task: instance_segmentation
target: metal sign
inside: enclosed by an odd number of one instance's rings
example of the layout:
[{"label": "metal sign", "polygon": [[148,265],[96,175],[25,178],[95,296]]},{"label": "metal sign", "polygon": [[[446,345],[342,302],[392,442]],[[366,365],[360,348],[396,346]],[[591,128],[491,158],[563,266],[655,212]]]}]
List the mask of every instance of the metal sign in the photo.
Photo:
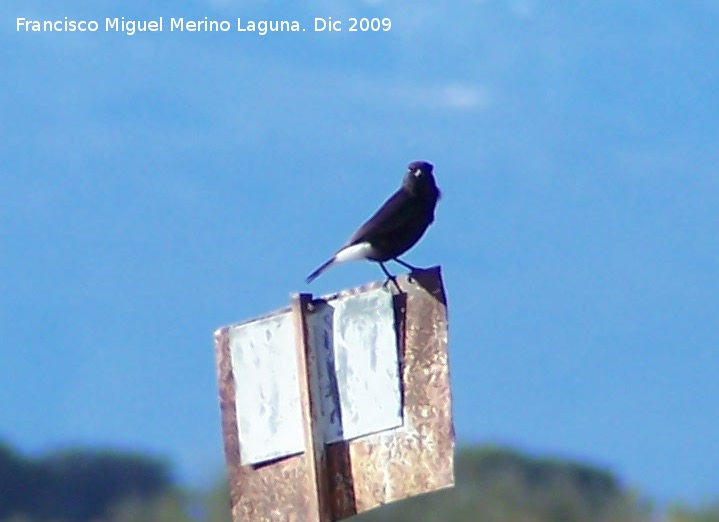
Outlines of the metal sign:
[{"label": "metal sign", "polygon": [[452,486],[454,441],[447,355],[447,328],[446,299],[438,266],[397,278],[402,292],[397,292],[392,285],[378,283],[317,299],[308,294],[293,295],[291,307],[251,321],[221,328],[215,334],[215,340],[223,431],[234,522],[275,521],[329,522],[339,520],[389,502]]}]

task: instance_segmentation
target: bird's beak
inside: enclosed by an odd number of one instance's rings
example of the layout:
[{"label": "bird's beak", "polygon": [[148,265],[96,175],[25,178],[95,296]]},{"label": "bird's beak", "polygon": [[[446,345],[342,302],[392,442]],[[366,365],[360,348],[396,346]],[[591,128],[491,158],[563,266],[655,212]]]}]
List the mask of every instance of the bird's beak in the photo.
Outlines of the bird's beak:
[{"label": "bird's beak", "polygon": [[413,171],[413,176],[416,178],[420,177],[421,173],[422,173],[421,169],[415,169],[417,170]]}]

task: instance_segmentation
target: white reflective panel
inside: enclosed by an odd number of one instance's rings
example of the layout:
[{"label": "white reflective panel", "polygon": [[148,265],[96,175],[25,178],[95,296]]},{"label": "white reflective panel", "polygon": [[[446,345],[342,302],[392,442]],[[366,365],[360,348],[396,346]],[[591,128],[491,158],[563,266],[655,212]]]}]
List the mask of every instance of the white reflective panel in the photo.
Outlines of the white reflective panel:
[{"label": "white reflective panel", "polygon": [[229,331],[229,338],[232,366],[235,382],[237,418],[242,464],[253,464],[303,452],[305,447],[303,430],[293,318],[291,312],[235,327]]},{"label": "white reflective panel", "polygon": [[362,294],[339,298],[321,306],[309,317],[310,341],[316,356],[316,363],[313,396],[321,398],[319,404],[326,442],[350,439],[400,426],[402,421],[400,379],[392,295],[383,288]]}]

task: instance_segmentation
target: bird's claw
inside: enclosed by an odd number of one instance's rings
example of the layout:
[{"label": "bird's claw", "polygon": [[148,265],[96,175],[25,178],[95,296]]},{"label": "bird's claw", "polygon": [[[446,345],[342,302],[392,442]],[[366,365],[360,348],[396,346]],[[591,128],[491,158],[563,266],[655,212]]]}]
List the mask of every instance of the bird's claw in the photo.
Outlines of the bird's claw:
[{"label": "bird's claw", "polygon": [[389,284],[390,280],[392,282],[399,293],[403,292],[402,291],[397,281],[395,276],[390,276],[385,280],[383,284],[383,288],[387,288]]}]

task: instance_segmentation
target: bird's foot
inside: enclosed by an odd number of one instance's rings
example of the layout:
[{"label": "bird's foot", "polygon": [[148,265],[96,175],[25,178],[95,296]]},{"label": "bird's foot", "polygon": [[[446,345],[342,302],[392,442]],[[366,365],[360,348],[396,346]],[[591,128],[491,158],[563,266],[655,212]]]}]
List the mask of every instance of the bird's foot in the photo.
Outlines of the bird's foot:
[{"label": "bird's foot", "polygon": [[399,293],[403,293],[397,281],[395,276],[388,276],[388,277],[383,284],[383,288],[388,288],[390,281],[392,282]]},{"label": "bird's foot", "polygon": [[398,292],[402,292],[396,279],[396,276],[393,275],[388,271],[383,262],[378,262],[385,275],[387,276],[387,280],[383,283],[383,288],[386,288],[389,282],[392,281],[398,291]]}]

